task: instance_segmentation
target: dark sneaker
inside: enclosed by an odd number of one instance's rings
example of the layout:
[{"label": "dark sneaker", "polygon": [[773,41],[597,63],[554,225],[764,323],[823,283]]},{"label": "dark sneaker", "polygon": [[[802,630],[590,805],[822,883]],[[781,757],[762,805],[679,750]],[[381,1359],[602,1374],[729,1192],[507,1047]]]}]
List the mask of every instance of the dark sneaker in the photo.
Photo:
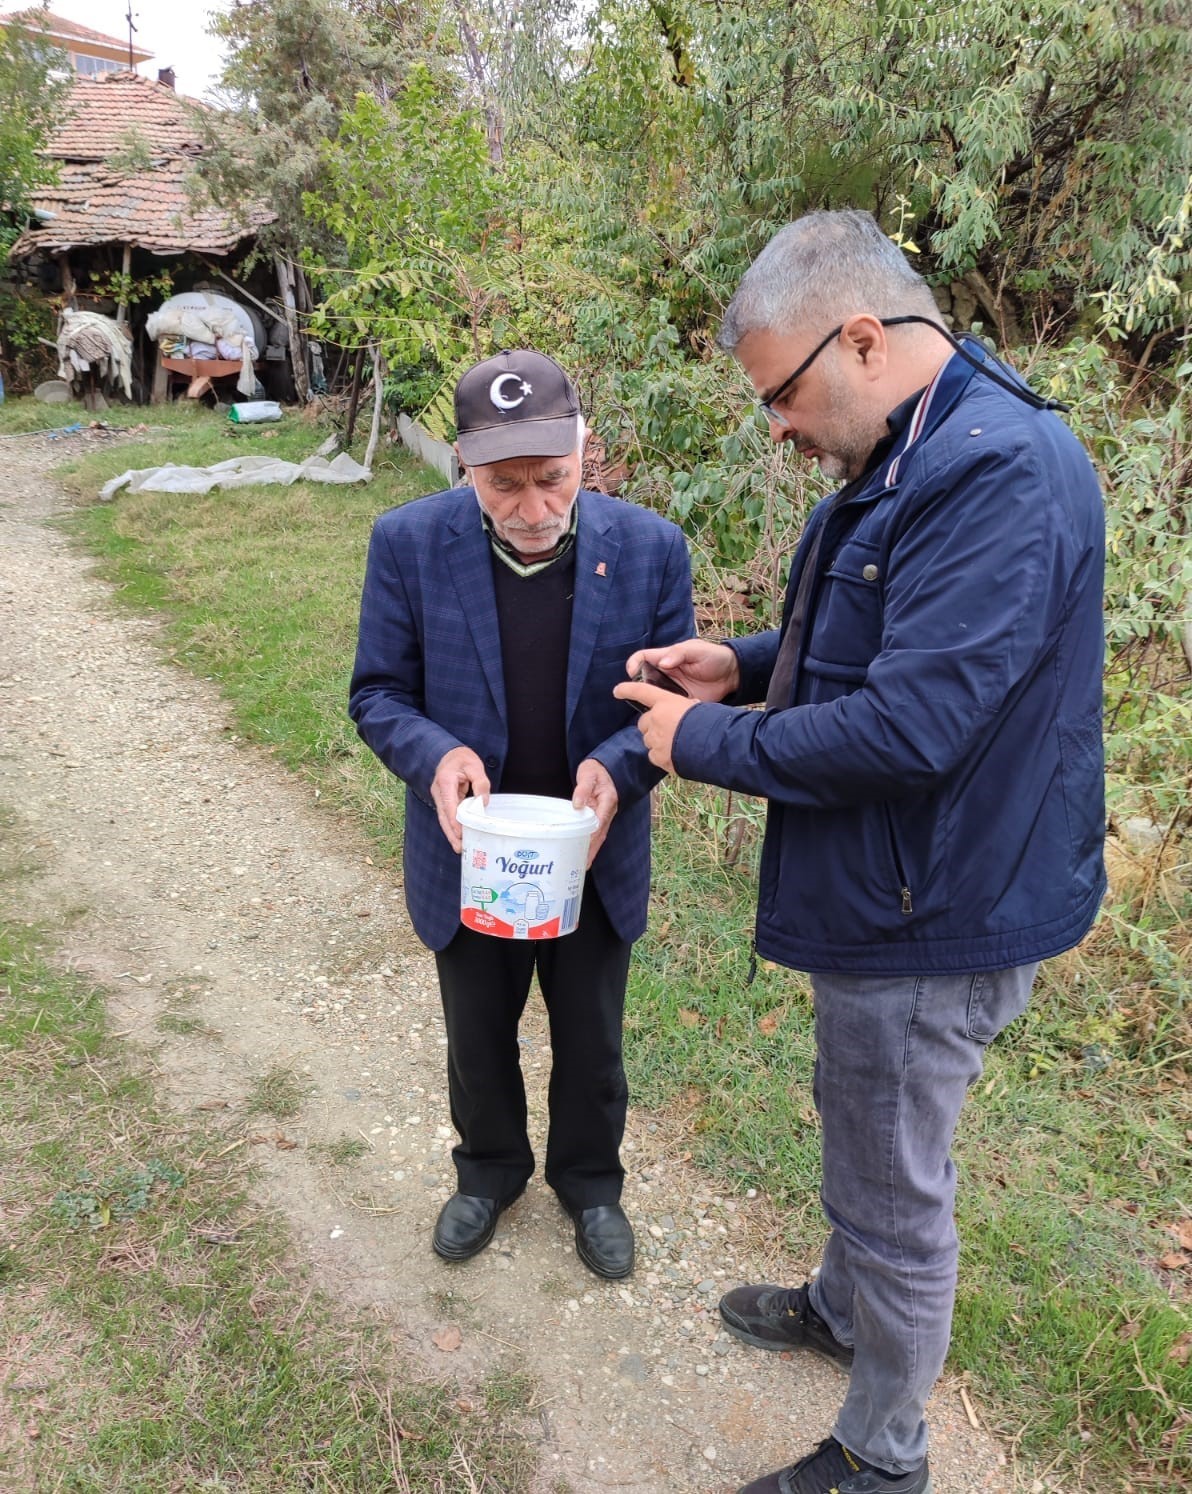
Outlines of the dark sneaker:
[{"label": "dark sneaker", "polygon": [[853,1348],[839,1342],[810,1304],[808,1286],[804,1285],[793,1290],[771,1285],[745,1286],[731,1290],[720,1299],[719,1310],[726,1329],[746,1344],[774,1351],[808,1349],[846,1370],[852,1369]]},{"label": "dark sneaker", "polygon": [[930,1494],[933,1486],[926,1459],[917,1469],[899,1475],[891,1474],[866,1463],[833,1438],[828,1438],[812,1453],[793,1466],[768,1475],[743,1487],[738,1494]]}]

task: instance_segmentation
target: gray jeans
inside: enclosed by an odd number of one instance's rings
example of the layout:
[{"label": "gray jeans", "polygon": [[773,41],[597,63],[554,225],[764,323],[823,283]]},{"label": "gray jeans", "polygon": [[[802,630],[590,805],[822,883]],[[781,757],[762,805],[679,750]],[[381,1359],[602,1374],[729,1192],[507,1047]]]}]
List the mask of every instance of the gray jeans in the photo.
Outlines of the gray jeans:
[{"label": "gray jeans", "polygon": [[851,1379],[833,1434],[864,1459],[896,1473],[911,1470],[927,1455],[924,1405],[947,1356],[955,1291],[958,1247],[953,1215],[956,1173],[949,1152],[966,1091],[982,1073],[984,1047],[1026,1007],[1037,964],[1004,971],[953,976],[897,977],[814,975],[817,1053],[814,1095],[823,1126],[823,1204],[831,1229],[821,1268],[811,1287],[811,1303],[841,1342],[856,1347]]}]

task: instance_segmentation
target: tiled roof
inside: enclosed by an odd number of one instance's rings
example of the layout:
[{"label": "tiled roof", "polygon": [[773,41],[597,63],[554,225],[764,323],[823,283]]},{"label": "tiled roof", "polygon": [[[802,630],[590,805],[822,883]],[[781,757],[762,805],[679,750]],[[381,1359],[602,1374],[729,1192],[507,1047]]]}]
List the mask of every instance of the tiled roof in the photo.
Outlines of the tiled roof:
[{"label": "tiled roof", "polygon": [[[222,255],[273,217],[261,204],[251,204],[236,213],[192,208],[184,185],[201,146],[184,102],[168,86],[132,73],[111,74],[92,79],[77,78],[73,83],[64,120],[46,151],[60,162],[58,185],[41,188],[32,201],[35,208],[53,216],[26,229],[12,249],[12,258],[24,258],[38,248],[52,253],[107,242],[132,245],[157,253],[178,253],[192,248]],[[124,172],[109,164],[112,158],[128,155],[132,136],[146,147],[153,165]]]},{"label": "tiled roof", "polygon": [[[108,48],[122,49],[127,55],[128,45],[126,40],[102,33],[37,7],[0,15],[0,26],[14,23],[24,29],[46,34],[50,37],[65,40],[73,39],[102,45]],[[133,58],[138,61],[148,60],[153,54],[133,44]]]},{"label": "tiled roof", "polygon": [[199,134],[186,108],[187,102],[201,109],[204,105],[180,98],[170,87],[136,73],[127,71],[74,80],[62,121],[49,144],[48,153],[61,160],[100,161],[128,150],[128,137],[133,131],[155,156],[199,150]]}]

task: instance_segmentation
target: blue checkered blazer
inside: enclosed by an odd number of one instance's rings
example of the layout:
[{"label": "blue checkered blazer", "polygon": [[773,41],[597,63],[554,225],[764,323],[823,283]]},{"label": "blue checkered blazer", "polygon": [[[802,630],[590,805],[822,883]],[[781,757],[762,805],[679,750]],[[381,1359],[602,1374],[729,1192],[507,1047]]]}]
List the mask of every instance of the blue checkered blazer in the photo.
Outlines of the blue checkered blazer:
[{"label": "blue checkered blazer", "polygon": [[[363,740],[406,786],[404,877],[407,905],[418,936],[435,951],[446,946],[459,926],[459,861],[439,827],[429,791],[437,765],[446,752],[466,744],[484,761],[494,792],[499,792],[507,748],[506,708],[491,551],[472,487],[441,492],[384,513],[375,523],[369,549],[349,710]],[[649,764],[632,709],[610,693],[625,676],[625,660],[640,647],[669,644],[695,635],[690,566],[682,531],[653,513],[618,499],[580,490],[576,549],[576,574],[566,691],[567,745],[572,775],[586,757],[603,763],[618,789],[619,809],[590,873],[618,936],[633,941],[645,929],[650,873],[648,792],[663,774]]]}]

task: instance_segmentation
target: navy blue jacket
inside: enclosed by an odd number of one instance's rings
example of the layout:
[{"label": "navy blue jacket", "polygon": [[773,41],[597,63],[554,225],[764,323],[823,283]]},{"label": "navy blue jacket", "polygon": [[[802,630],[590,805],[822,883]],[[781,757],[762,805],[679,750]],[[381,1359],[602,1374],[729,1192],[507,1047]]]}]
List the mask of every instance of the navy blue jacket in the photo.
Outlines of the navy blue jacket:
[{"label": "navy blue jacket", "polygon": [[[1010,968],[1053,955],[1079,942],[1095,916],[1105,888],[1102,711],[1104,509],[1095,475],[1084,450],[1056,414],[1033,409],[954,356],[940,374],[923,433],[896,462],[884,459],[849,500],[817,506],[792,562],[787,611],[817,528],[825,526],[796,665],[791,709],[757,711],[704,703],[683,716],[672,756],[681,775],[768,798],[769,810],[761,861],[756,946],[761,956],[810,972],[916,975]],[[770,632],[733,643],[741,666],[740,702],[764,701],[781,635]]]},{"label": "navy blue jacket", "polygon": [[[417,934],[432,950],[444,948],[459,927],[460,864],[438,824],[429,789],[441,757],[463,744],[483,760],[494,792],[499,792],[507,749],[506,703],[490,544],[472,487],[435,494],[382,514],[374,526],[369,550],[349,708],[362,739],[407,787],[403,864],[406,901]],[[636,649],[679,641],[694,633],[690,564],[683,535],[675,525],[628,502],[581,490],[576,541],[576,572],[566,686],[567,748],[572,776],[585,758],[600,760],[617,786],[619,809],[589,873],[619,937],[631,942],[645,929],[650,873],[649,791],[663,774],[650,765],[632,708],[611,694],[625,678],[625,662]]]}]

